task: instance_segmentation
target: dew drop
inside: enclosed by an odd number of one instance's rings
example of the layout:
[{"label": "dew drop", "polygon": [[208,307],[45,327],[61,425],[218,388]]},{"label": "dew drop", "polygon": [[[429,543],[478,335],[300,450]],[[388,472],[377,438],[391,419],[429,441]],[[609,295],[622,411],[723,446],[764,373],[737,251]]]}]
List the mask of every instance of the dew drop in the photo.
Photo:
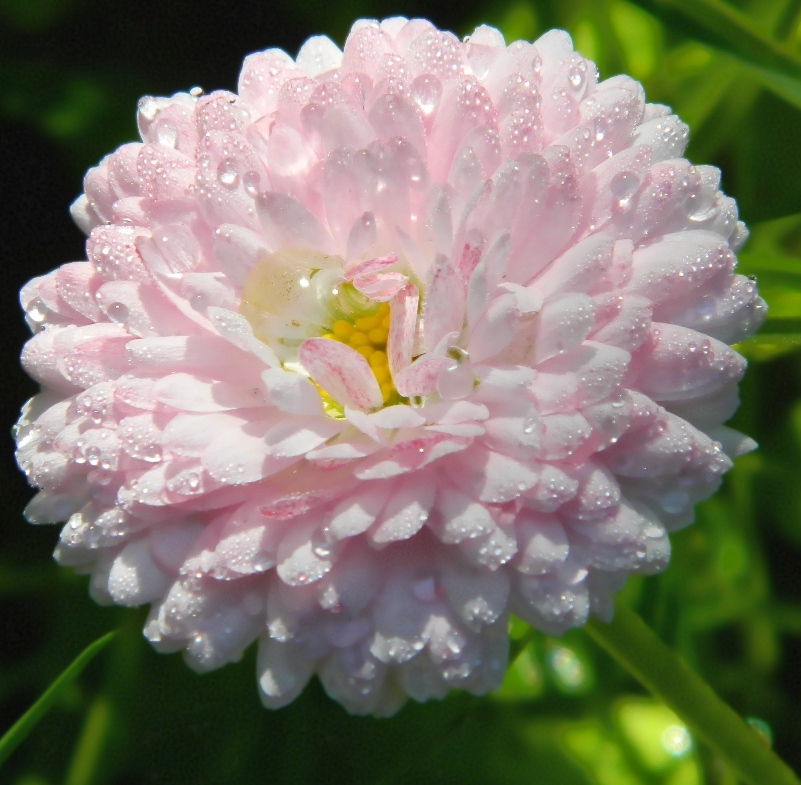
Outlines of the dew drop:
[{"label": "dew drop", "polygon": [[616,174],[610,182],[610,191],[619,208],[624,209],[628,206],[631,198],[639,187],[640,181],[636,174],[627,171],[623,171]]},{"label": "dew drop", "polygon": [[37,324],[41,324],[45,319],[47,315],[47,309],[42,300],[37,297],[29,303],[27,314],[31,321]]},{"label": "dew drop", "polygon": [[676,514],[684,511],[689,503],[689,497],[686,492],[675,490],[664,494],[660,497],[659,502],[662,507],[667,513]]},{"label": "dew drop", "polygon": [[229,188],[235,188],[238,184],[239,180],[239,176],[236,170],[234,161],[230,159],[225,159],[218,165],[217,175],[219,182],[223,185]]},{"label": "dew drop", "polygon": [[251,196],[255,196],[259,194],[260,176],[256,170],[249,170],[243,174],[242,181],[246,192]]},{"label": "dew drop", "polygon": [[315,555],[322,559],[326,559],[331,556],[334,545],[330,537],[330,529],[324,528],[316,533],[312,540],[312,549]]},{"label": "dew drop", "polygon": [[688,195],[683,204],[683,208],[689,220],[693,222],[704,222],[714,217],[717,212],[717,207],[711,199],[707,198],[705,199],[702,194],[695,192]]},{"label": "dew drop", "polygon": [[128,308],[123,303],[117,302],[113,302],[106,308],[106,313],[110,320],[116,323],[122,323],[128,318]]},{"label": "dew drop", "polygon": [[714,314],[716,309],[716,300],[710,295],[703,295],[696,306],[696,311],[701,318],[708,321]]},{"label": "dew drop", "polygon": [[161,448],[156,444],[148,444],[139,447],[135,454],[135,457],[139,458],[149,463],[159,463],[162,459]]},{"label": "dew drop", "polygon": [[442,93],[442,84],[438,78],[431,74],[422,74],[414,80],[411,87],[412,97],[425,115],[430,115],[436,108]]},{"label": "dew drop", "polygon": [[572,89],[578,93],[581,91],[585,84],[586,80],[586,74],[587,68],[586,63],[582,61],[573,66],[569,71],[568,76],[568,80]]},{"label": "dew drop", "polygon": [[595,135],[595,140],[599,142],[604,140],[606,131],[605,128],[605,122],[600,118],[596,120],[595,125],[594,131]]},{"label": "dew drop", "polygon": [[455,363],[450,368],[446,368],[439,376],[437,383],[437,389],[443,399],[450,400],[456,400],[465,398],[471,393],[474,387],[475,377],[470,367],[461,365]]}]

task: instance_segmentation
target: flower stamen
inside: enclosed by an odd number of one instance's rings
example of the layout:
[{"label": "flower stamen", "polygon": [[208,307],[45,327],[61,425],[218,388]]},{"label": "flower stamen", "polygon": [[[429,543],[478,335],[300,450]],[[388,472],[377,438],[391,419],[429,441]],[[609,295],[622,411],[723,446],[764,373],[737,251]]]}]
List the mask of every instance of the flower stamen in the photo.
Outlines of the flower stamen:
[{"label": "flower stamen", "polygon": [[351,347],[367,360],[379,386],[384,404],[400,402],[400,398],[392,380],[388,364],[387,347],[390,319],[390,308],[388,303],[380,303],[373,311],[352,320],[342,319],[335,322],[323,337],[338,341]]}]

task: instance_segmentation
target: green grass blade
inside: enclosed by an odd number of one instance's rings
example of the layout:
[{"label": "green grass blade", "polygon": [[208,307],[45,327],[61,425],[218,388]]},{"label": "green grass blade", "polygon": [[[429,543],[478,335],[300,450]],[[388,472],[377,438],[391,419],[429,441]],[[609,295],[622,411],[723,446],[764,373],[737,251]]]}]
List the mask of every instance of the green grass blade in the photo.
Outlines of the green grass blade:
[{"label": "green grass blade", "polygon": [[709,45],[734,57],[751,68],[755,76],[767,86],[793,104],[801,107],[801,60],[783,45],[771,39],[767,33],[760,31],[753,21],[736,9],[721,0],[632,0],[635,4],[650,12],[670,26],[686,35]]},{"label": "green grass blade", "polygon": [[15,749],[24,741],[36,725],[53,706],[58,699],[89,663],[115,636],[117,632],[113,631],[106,634],[86,647],[75,659],[56,679],[41,696],[5,734],[0,739],[0,766],[2,766]]}]

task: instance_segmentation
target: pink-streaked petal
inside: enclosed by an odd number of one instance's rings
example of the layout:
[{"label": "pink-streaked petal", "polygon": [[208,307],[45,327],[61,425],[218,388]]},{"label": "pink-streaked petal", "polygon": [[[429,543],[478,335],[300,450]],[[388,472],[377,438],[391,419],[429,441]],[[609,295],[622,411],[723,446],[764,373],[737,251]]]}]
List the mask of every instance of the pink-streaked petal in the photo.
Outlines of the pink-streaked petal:
[{"label": "pink-streaked petal", "polygon": [[299,359],[314,381],[337,402],[364,411],[370,410],[381,405],[382,397],[375,377],[366,360],[351,348],[336,341],[320,338],[311,338],[304,342],[299,349]]},{"label": "pink-streaked petal", "polygon": [[438,254],[430,271],[430,275],[423,304],[423,347],[425,351],[433,351],[444,335],[452,332],[461,333],[464,317],[464,294],[461,280],[449,259]]},{"label": "pink-streaked petal", "polygon": [[401,291],[396,294],[390,302],[390,324],[387,348],[389,367],[393,378],[409,365],[411,360],[417,323],[417,310],[419,297],[417,287],[412,284],[407,284]]},{"label": "pink-streaked petal", "polygon": [[433,393],[437,387],[437,380],[444,369],[454,364],[450,358],[424,355],[405,368],[392,378],[396,388],[401,395],[408,397],[417,395],[422,396]]},{"label": "pink-streaked petal", "polygon": [[385,302],[390,301],[405,287],[409,277],[400,273],[391,273],[377,273],[361,275],[353,279],[353,286],[365,296],[377,302]]}]

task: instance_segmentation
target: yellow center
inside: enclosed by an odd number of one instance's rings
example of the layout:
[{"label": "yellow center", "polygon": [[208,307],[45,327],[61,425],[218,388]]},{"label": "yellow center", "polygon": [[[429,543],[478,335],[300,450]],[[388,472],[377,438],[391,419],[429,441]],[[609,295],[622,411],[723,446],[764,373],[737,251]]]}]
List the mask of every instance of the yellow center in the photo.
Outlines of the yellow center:
[{"label": "yellow center", "polygon": [[322,337],[338,341],[351,347],[366,359],[380,388],[384,404],[396,403],[401,400],[392,381],[387,359],[387,342],[390,320],[390,309],[388,303],[381,303],[373,311],[352,320],[341,319],[333,323],[330,332]]},{"label": "yellow center", "polygon": [[[285,369],[303,372],[297,365],[297,350],[304,340],[320,335],[350,346],[367,360],[380,389],[384,405],[405,402],[394,386],[388,364],[387,347],[390,319],[389,303],[376,303],[357,291],[350,282],[341,282],[342,259],[303,249],[285,249],[274,253],[264,254],[253,267],[243,285],[240,312],[253,328],[255,336],[272,347]],[[334,418],[344,418],[344,407],[312,380],[323,401],[325,414]]]}]

